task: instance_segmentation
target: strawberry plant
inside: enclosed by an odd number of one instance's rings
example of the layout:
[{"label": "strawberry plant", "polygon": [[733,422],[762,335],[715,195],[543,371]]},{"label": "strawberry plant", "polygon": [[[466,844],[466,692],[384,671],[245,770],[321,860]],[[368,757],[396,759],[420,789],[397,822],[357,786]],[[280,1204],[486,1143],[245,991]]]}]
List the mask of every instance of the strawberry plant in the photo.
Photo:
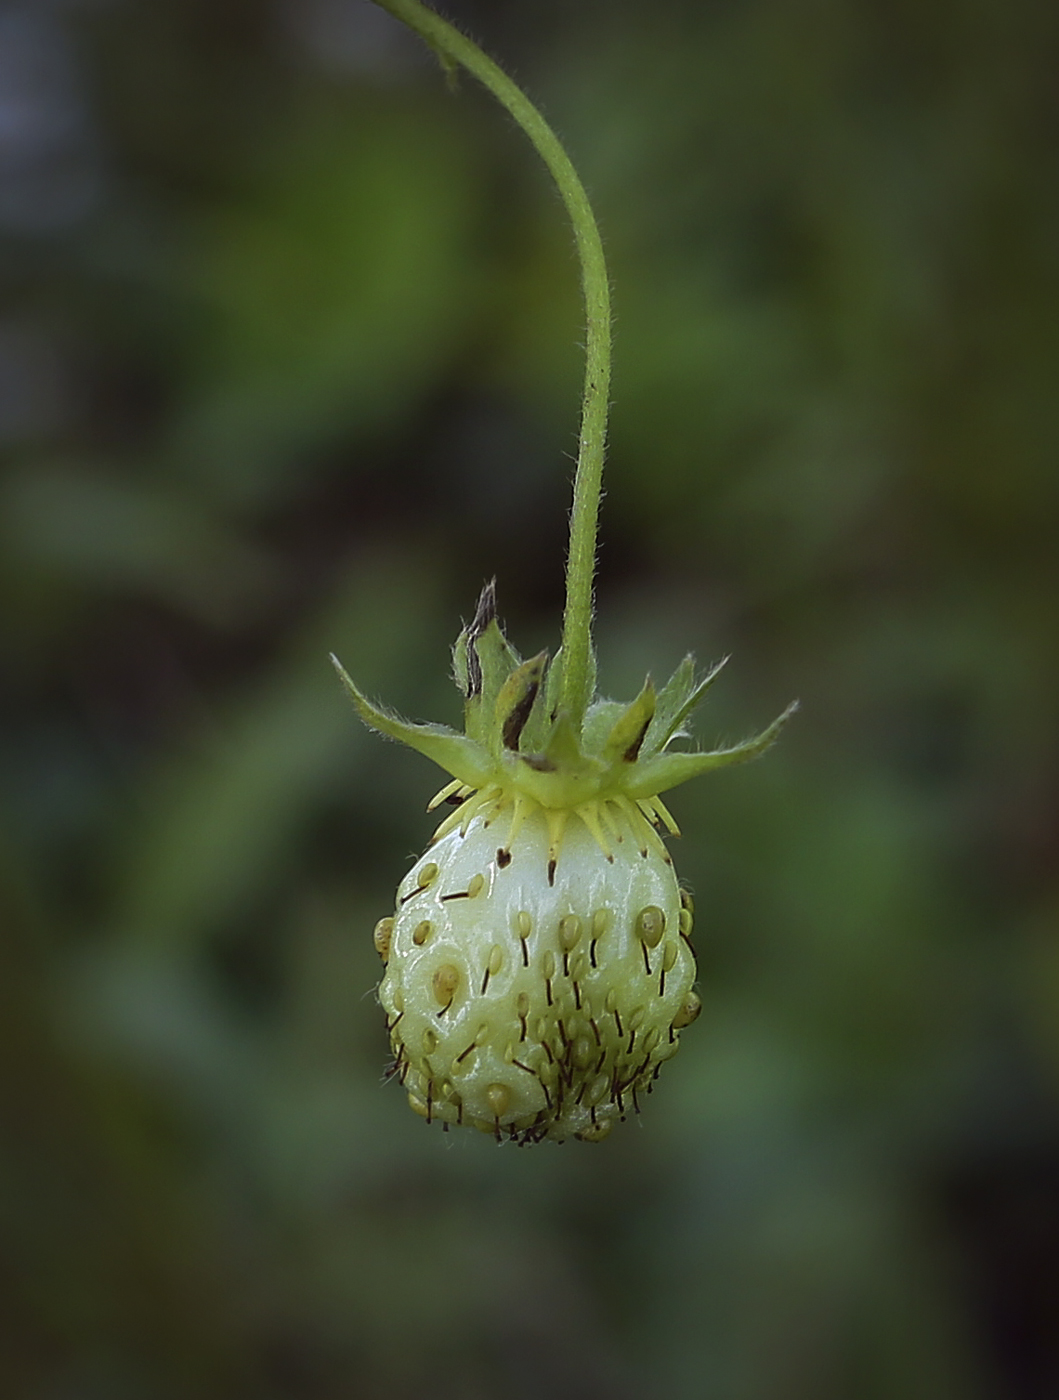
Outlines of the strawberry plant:
[{"label": "strawberry plant", "polygon": [[430,1122],[471,1126],[527,1145],[546,1138],[600,1140],[639,1103],[699,1012],[692,945],[693,901],[679,884],[663,835],[678,829],[660,794],[700,774],[757,756],[775,740],[793,705],[760,734],[732,747],[702,752],[680,748],[689,715],[717,677],[720,665],[699,678],[690,655],[657,691],[650,678],[631,703],[598,698],[592,630],[592,597],[609,391],[611,346],[609,284],[599,232],[583,186],[556,135],[522,92],[472,41],[417,0],[376,0],[427,40],[450,72],[462,65],[489,89],[527,134],[550,169],[571,219],[581,265],[586,314],[586,374],[567,564],[567,596],[559,651],[521,660],[498,624],[494,586],[489,583],[454,647],[454,678],[464,698],[464,733],[438,724],[412,724],[368,701],[336,659],[338,672],[361,717],[370,727],[427,755],[452,777],[430,804],[456,803],[397,891],[395,912],[378,921],[374,943],[386,967],[379,991],[394,1054],[393,1068],[414,1109]]}]

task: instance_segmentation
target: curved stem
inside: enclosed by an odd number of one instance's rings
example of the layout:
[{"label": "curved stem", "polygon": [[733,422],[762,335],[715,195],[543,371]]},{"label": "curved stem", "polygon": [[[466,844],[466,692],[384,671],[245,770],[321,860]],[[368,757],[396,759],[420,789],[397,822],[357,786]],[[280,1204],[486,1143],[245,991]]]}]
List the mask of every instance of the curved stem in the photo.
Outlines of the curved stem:
[{"label": "curved stem", "polygon": [[566,152],[547,122],[520,89],[474,42],[418,0],[374,0],[378,5],[415,31],[449,63],[460,63],[498,99],[533,143],[554,178],[573,227],[581,269],[586,316],[586,370],[570,532],[562,642],[563,666],[560,706],[568,712],[579,728],[591,696],[594,669],[591,634],[593,581],[596,558],[596,540],[609,403],[611,328],[609,285],[600,235],[586,192]]}]

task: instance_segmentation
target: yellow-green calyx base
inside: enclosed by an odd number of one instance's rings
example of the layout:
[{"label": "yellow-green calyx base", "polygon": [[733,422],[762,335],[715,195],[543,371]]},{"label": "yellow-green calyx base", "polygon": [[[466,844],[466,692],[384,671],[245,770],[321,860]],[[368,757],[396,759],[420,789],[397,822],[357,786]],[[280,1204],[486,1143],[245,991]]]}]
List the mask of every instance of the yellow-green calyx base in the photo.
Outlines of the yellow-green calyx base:
[{"label": "yellow-green calyx base", "polygon": [[407,722],[370,704],[335,661],[360,715],[372,728],[419,749],[454,776],[430,805],[451,801],[458,807],[436,830],[431,846],[399,887],[395,913],[377,924],[374,942],[387,967],[379,989],[394,1052],[392,1071],[405,1086],[412,1106],[429,1121],[470,1126],[526,1144],[546,1138],[600,1140],[650,1090],[662,1063],[677,1051],[679,1031],[698,1015],[689,896],[680,888],[658,827],[677,830],[658,794],[699,773],[755,756],[772,743],[793,706],[762,734],[737,746],[704,754],[670,749],[721,667],[698,680],[690,657],[658,693],[649,680],[631,705],[597,699],[579,723],[560,709],[562,655],[521,661],[502,635],[490,584],[453,650],[456,678],[465,698],[465,732]]}]

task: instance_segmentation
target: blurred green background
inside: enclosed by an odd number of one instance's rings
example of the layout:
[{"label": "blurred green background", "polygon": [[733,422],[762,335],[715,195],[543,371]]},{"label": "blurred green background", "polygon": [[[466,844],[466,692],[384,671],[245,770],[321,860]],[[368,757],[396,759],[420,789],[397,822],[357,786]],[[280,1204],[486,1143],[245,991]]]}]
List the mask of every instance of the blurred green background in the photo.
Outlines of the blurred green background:
[{"label": "blurred green background", "polygon": [[446,651],[484,580],[497,573],[503,617],[524,655],[556,642],[580,368],[577,274],[559,204],[520,133],[469,82],[453,97],[427,53],[364,0],[8,0],[0,5],[0,627],[0,1392],[17,1400],[537,1400],[1052,1400],[1059,1392],[1059,471],[1059,8],[1025,0],[450,0],[446,9],[506,61],[563,133],[599,208],[614,278],[619,339],[597,620],[604,690],[626,697],[683,655],[735,657],[696,724],[704,743],[743,737],[799,695],[804,709],[768,760],[680,790],[678,868],[696,894],[703,1015],[640,1118],[600,1146],[517,1148],[426,1128],[381,1076],[387,1053],[370,931],[434,824],[423,811],[439,773],[359,727],[326,661],[335,649],[364,688],[414,717],[458,720]]}]

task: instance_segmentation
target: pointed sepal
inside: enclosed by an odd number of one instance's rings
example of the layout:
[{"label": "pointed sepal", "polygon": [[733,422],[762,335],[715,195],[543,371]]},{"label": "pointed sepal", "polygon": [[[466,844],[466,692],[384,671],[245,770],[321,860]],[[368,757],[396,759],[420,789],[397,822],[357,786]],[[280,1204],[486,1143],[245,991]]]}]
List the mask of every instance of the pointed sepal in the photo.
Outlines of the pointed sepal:
[{"label": "pointed sepal", "polygon": [[597,756],[601,754],[615,725],[628,708],[627,702],[600,699],[593,702],[588,708],[582,728],[581,744],[584,752]]},{"label": "pointed sepal", "polygon": [[476,788],[488,781],[493,769],[488,752],[474,740],[446,726],[437,724],[414,724],[374,705],[361,693],[336,657],[332,655],[331,660],[361,719],[371,728],[420,752],[465,784]]},{"label": "pointed sepal", "polygon": [[500,689],[495,706],[495,733],[502,749],[519,753],[523,734],[540,693],[548,662],[548,652],[541,652],[512,671]]},{"label": "pointed sepal", "polygon": [[452,670],[454,682],[465,699],[471,695],[471,670],[472,660],[469,648],[469,629],[464,626],[453,645],[452,654]]},{"label": "pointed sepal", "polygon": [[497,621],[493,619],[472,644],[478,667],[478,693],[469,696],[465,707],[467,732],[483,743],[487,743],[487,734],[495,716],[499,694],[512,673],[522,665],[521,657],[507,640]]},{"label": "pointed sepal", "polygon": [[569,714],[564,711],[559,714],[553,723],[543,750],[536,760],[529,760],[543,771],[578,773],[589,765],[583,753],[579,734]]},{"label": "pointed sepal", "polygon": [[499,692],[509,676],[521,663],[521,658],[507,640],[497,620],[494,579],[483,588],[478,600],[474,617],[457,639],[453,654],[455,679],[465,698],[465,730],[470,737],[488,746]]},{"label": "pointed sepal", "polygon": [[638,764],[625,789],[628,796],[634,800],[654,796],[706,772],[747,761],[763,753],[775,742],[784,726],[799,706],[796,700],[764,731],[740,744],[723,749],[701,753],[663,752]]},{"label": "pointed sepal", "polygon": [[639,756],[647,733],[656,710],[657,697],[652,680],[648,677],[640,693],[632,703],[625,707],[613,725],[602,749],[601,758],[609,765],[635,763]]},{"label": "pointed sepal", "polygon": [[680,664],[671,678],[658,694],[656,710],[642,747],[642,754],[646,758],[662,751],[672,739],[683,734],[684,721],[714,683],[727,662],[727,657],[721,659],[701,679],[697,679],[694,657],[689,654]]}]

